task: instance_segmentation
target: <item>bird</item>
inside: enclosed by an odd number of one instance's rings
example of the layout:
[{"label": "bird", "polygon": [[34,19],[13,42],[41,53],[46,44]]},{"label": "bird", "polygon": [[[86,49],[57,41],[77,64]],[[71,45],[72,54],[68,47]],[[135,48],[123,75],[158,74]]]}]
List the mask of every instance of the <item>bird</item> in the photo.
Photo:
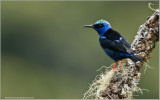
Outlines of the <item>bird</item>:
[{"label": "bird", "polygon": [[98,32],[99,36],[99,41],[100,45],[106,54],[116,62],[112,69],[116,69],[116,67],[118,63],[118,61],[123,60],[121,59],[129,58],[135,63],[142,60],[141,59],[141,58],[135,54],[134,54],[130,44],[124,36],[123,36],[118,32],[113,29],[108,21],[101,19],[102,20],[98,20],[95,24],[82,26],[85,27],[92,28],[96,30]]}]

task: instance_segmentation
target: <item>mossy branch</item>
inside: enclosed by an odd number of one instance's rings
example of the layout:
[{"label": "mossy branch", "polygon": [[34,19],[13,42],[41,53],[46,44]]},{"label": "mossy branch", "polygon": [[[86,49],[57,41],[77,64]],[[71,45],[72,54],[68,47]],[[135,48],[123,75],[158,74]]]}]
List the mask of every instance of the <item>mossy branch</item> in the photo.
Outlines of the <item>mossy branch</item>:
[{"label": "mossy branch", "polygon": [[141,75],[139,71],[143,64],[144,64],[150,59],[150,55],[149,55],[155,47],[157,41],[159,41],[159,10],[155,10],[154,14],[151,16],[147,18],[146,22],[142,25],[140,27],[134,40],[131,45],[131,48],[135,51],[133,52],[142,58],[142,61],[138,61],[136,64],[129,59],[125,59],[121,60],[116,70],[112,70],[108,71],[106,67],[106,71],[100,75],[98,77],[90,86],[89,90],[84,94],[84,99],[88,98],[99,99],[131,99],[133,95],[134,92],[138,92],[137,91],[142,93],[141,89],[137,87],[137,85],[140,79],[140,75]]}]

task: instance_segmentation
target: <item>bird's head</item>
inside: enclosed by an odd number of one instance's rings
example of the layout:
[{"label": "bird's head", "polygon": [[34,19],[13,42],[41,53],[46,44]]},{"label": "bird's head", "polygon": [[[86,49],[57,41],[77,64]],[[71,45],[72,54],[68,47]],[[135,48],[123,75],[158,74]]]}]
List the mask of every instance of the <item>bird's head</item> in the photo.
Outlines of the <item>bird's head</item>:
[{"label": "bird's head", "polygon": [[102,19],[103,20],[98,20],[95,24],[91,25],[86,25],[83,27],[88,27],[93,28],[97,31],[100,36],[103,36],[106,31],[107,33],[107,30],[111,28],[111,27],[110,23]]}]

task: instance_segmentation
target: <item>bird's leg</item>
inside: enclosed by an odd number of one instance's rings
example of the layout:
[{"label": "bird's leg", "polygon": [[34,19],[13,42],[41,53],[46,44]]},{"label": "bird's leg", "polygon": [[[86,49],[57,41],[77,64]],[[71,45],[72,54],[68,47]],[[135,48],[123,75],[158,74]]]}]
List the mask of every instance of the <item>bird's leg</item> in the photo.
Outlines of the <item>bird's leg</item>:
[{"label": "bird's leg", "polygon": [[115,68],[118,63],[118,61],[116,61],[116,63],[113,67],[112,69],[117,69]]}]

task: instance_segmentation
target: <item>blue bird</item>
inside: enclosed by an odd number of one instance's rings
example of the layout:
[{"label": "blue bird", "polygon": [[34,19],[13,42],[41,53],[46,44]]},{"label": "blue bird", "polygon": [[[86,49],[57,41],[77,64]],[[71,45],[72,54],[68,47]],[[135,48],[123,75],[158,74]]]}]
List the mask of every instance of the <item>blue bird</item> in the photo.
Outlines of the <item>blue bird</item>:
[{"label": "blue bird", "polygon": [[130,58],[133,62],[137,63],[136,62],[141,60],[141,58],[134,54],[130,44],[121,34],[114,30],[112,28],[109,22],[104,20],[98,20],[95,24],[91,25],[85,25],[84,27],[94,28],[98,33],[100,37],[99,38],[99,42],[101,46],[107,55],[113,59],[116,63],[113,67],[114,70],[116,66],[117,65],[119,60],[121,60],[125,58]]}]

